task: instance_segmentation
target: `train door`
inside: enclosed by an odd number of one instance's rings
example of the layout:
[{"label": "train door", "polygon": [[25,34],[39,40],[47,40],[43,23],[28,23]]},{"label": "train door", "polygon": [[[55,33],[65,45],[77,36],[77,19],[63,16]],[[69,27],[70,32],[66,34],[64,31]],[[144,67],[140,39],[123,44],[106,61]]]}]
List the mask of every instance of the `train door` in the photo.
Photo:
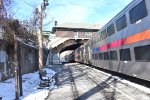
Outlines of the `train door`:
[{"label": "train door", "polygon": [[110,59],[109,62],[109,69],[115,71],[117,71],[117,68],[119,60],[118,57],[119,59],[119,55],[117,54],[119,54],[117,50],[112,50],[110,51],[109,52]]},{"label": "train door", "polygon": [[126,74],[130,72],[130,71],[129,67],[133,67],[130,65],[133,65],[131,54],[131,52],[130,48],[124,48],[126,49],[121,49],[119,50],[120,56],[120,60],[119,58],[120,61],[118,65],[118,72],[120,72]]}]

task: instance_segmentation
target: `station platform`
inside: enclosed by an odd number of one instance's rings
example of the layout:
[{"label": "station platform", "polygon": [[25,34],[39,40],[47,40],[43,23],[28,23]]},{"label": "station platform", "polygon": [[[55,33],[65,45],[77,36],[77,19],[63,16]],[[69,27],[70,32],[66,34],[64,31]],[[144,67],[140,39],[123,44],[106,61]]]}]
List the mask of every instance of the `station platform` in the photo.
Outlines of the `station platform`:
[{"label": "station platform", "polygon": [[103,72],[96,69],[82,64],[74,63],[67,63],[69,64],[59,65],[55,65],[51,67],[51,68],[57,72],[56,78],[56,82],[57,88],[54,89],[49,92],[49,97],[48,95],[47,100],[150,100],[150,89],[146,87],[135,84],[128,81],[120,78]]}]

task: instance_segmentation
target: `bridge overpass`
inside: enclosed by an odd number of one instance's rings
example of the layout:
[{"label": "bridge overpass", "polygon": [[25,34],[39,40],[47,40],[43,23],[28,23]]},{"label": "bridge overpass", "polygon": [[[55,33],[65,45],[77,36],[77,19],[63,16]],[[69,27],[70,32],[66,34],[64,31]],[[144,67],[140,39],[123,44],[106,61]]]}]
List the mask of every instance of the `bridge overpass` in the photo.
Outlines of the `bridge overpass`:
[{"label": "bridge overpass", "polygon": [[88,41],[90,39],[88,38],[80,38],[76,39],[67,37],[68,38],[57,37],[54,41],[50,42],[49,47],[49,63],[52,63],[57,64],[61,63],[60,57],[61,59],[60,54],[63,53],[65,51],[69,51],[67,50],[71,51],[75,50],[77,48]]},{"label": "bridge overpass", "polygon": [[95,24],[93,25],[89,24],[91,25],[83,24],[66,23],[64,24],[53,27],[53,31],[56,36],[56,38],[52,39],[50,43],[48,44],[49,50],[49,56],[48,61],[49,59],[48,63],[57,64],[61,63],[61,56],[60,56],[63,52],[68,51],[72,51],[79,47],[80,46],[85,43],[92,37],[96,34],[99,29],[100,25],[95,25]]}]

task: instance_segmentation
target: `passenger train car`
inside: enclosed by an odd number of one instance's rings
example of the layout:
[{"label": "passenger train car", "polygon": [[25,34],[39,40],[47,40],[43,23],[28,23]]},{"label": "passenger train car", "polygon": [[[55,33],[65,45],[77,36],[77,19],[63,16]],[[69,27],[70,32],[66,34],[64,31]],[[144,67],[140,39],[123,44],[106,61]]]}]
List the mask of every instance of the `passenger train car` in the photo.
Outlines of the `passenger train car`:
[{"label": "passenger train car", "polygon": [[90,39],[87,43],[83,45],[79,48],[75,50],[75,61],[93,65],[105,69],[117,72],[136,77],[141,79],[148,80],[150,81],[150,0],[134,0],[126,7],[113,18],[104,26],[99,30],[98,34],[99,35],[94,38]]}]

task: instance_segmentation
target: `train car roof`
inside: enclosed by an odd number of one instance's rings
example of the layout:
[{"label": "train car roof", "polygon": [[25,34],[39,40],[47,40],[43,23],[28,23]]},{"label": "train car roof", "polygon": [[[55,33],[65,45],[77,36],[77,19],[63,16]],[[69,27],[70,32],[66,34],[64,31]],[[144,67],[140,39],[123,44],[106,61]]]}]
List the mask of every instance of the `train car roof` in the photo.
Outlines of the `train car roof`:
[{"label": "train car roof", "polygon": [[109,22],[105,24],[100,30],[100,32],[104,30],[102,29],[104,29],[113,22],[113,21],[118,19],[125,14],[125,12],[132,8],[140,2],[143,0],[132,0],[129,4],[118,13],[109,21],[107,21]]},{"label": "train car roof", "polygon": [[124,8],[118,13],[109,21],[100,29],[99,30],[96,35],[92,38],[87,41],[87,43],[82,44],[85,45],[91,41],[94,40],[95,36],[96,36],[101,35],[99,33],[105,29],[106,29],[107,26],[111,24],[112,24],[113,21],[118,19],[126,13],[126,11],[128,11],[129,10],[142,1],[143,0],[134,0],[132,1]]},{"label": "train car roof", "polygon": [[[99,33],[105,29],[106,29],[107,26],[111,24],[112,24],[113,21],[118,19],[122,16],[124,16],[122,15],[126,13],[125,12],[132,8],[136,5],[142,1],[143,0],[134,0],[132,1],[124,8],[118,13],[109,21],[96,33],[99,35],[101,35]],[[89,40],[89,41],[93,40],[95,37],[94,37]]]}]

